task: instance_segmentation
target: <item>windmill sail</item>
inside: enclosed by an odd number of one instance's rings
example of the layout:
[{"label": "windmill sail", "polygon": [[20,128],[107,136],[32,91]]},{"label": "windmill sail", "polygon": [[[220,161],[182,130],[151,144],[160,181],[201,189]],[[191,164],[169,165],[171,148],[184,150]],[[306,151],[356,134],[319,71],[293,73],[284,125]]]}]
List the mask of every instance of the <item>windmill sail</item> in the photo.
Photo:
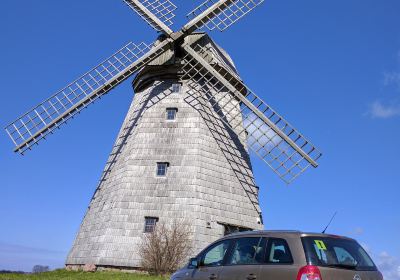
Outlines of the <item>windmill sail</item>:
[{"label": "windmill sail", "polygon": [[[223,118],[234,118],[240,113],[243,120],[243,131],[248,134],[248,146],[274,170],[285,182],[290,182],[311,165],[317,167],[317,161],[321,154],[311,143],[282,117],[248,88],[239,78],[230,61],[223,60],[214,64],[211,59],[204,56],[213,56],[213,51],[204,47],[192,49],[185,38],[196,30],[205,27],[211,30],[218,29],[222,31],[229,27],[265,1],[266,0],[208,0],[193,10],[189,15],[192,19],[178,32],[174,33],[170,28],[176,7],[170,0],[122,0],[155,29],[170,35],[164,41],[158,42],[156,46],[128,44],[108,59],[7,126],[6,131],[16,146],[15,151],[24,152],[89,105],[140,69],[147,65],[162,54],[170,50],[173,43],[186,42],[182,45],[188,54],[184,60],[183,70],[185,77],[196,81],[196,85],[203,84],[203,88],[194,87],[193,90],[202,91],[207,98],[216,106],[214,92],[221,89],[225,92],[232,92],[229,96],[224,97],[240,102],[240,110],[229,110],[225,108],[216,108]],[[228,123],[234,130],[237,128]],[[218,47],[213,50],[218,52]]]},{"label": "windmill sail", "polygon": [[126,45],[114,54],[97,66],[92,69],[70,84],[11,123],[5,128],[8,134],[16,146],[15,151],[22,153],[31,148],[35,144],[73,117],[78,113],[126,79],[168,49],[169,40],[167,40],[162,43],[154,47],[142,43],[138,45],[131,43]]},{"label": "windmill sail", "polygon": [[217,29],[223,31],[232,25],[251,11],[264,2],[264,0],[207,0],[188,14],[187,17],[192,20],[183,28],[186,30],[193,31],[200,28],[205,27],[211,31]]},{"label": "windmill sail", "polygon": [[167,34],[171,34],[174,32],[169,28],[173,24],[172,20],[175,16],[174,12],[177,8],[171,1],[167,0],[124,0],[125,3],[133,10],[154,29],[159,32],[163,31]]},{"label": "windmill sail", "polygon": [[[171,27],[176,7],[170,0],[122,0],[154,29],[163,33],[153,45],[129,43],[103,62],[7,126],[6,130],[16,147],[15,151],[23,153],[129,77],[138,72],[132,84],[135,92],[135,97],[123,124],[66,263],[67,269],[80,269],[87,264],[93,264],[98,268],[140,268],[142,264],[141,256],[137,252],[143,232],[143,225],[155,225],[157,221],[168,224],[191,217],[191,232],[189,241],[199,249],[233,229],[242,230],[263,229],[263,220],[258,198],[259,190],[255,180],[249,155],[250,148],[285,181],[289,183],[310,166],[316,167],[321,153],[304,137],[242,82],[231,57],[206,34],[194,31],[203,28],[223,31],[261,4],[265,0],[208,0],[190,13],[191,20],[179,31],[174,33]],[[169,112],[174,112],[172,121]],[[162,165],[163,172],[157,172]]]},{"label": "windmill sail", "polygon": [[[204,47],[196,48],[197,52],[188,45],[184,47],[187,52],[183,69],[184,75],[183,79],[192,79],[197,85],[201,84],[203,88],[193,87],[192,90],[201,91],[213,105],[215,110],[221,115],[222,120],[235,131],[243,124],[243,129],[248,135],[247,140],[248,146],[280,176],[285,182],[289,183],[293,180],[310,166],[317,167],[318,165],[316,161],[320,158],[321,154],[315,146],[311,143],[282,117],[248,88],[248,87],[238,80],[227,71],[217,67],[219,65],[211,66],[207,61],[211,60],[207,56],[210,52]],[[223,97],[226,105],[221,109],[219,100],[216,100],[216,93],[227,90],[233,94]],[[233,127],[228,120],[237,118],[238,113],[242,115],[243,123]],[[229,109],[229,104],[237,101],[240,100],[241,106],[240,110],[234,109]]]}]

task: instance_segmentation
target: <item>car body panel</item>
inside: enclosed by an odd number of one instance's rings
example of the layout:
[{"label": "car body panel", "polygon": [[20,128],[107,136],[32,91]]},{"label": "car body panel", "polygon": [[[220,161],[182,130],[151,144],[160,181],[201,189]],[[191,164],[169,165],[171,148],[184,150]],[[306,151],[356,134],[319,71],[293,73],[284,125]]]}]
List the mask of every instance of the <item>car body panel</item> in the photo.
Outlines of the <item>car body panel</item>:
[{"label": "car body panel", "polygon": [[258,279],[272,279],[270,280],[282,279],[286,280],[287,279],[295,280],[297,276],[300,266],[298,265],[292,264],[286,265],[288,264],[276,265],[270,264],[266,264],[261,266]]},{"label": "car body panel", "polygon": [[217,267],[200,267],[196,269],[192,269],[191,273],[189,273],[190,278],[188,278],[186,279],[201,280],[205,279],[209,280],[213,280],[213,277],[215,280],[220,279],[220,274],[222,270],[222,267],[220,266]]},{"label": "car body panel", "polygon": [[[329,268],[327,267],[319,267],[321,274],[323,280],[382,280],[382,278],[380,272],[376,271],[359,271],[348,269]],[[357,276],[358,274],[359,278]]]},{"label": "car body panel", "polygon": [[220,274],[220,276],[219,280],[244,280],[253,278],[254,280],[257,279],[262,279],[260,272],[260,269],[261,265],[231,265],[227,266],[223,266],[223,268]]}]

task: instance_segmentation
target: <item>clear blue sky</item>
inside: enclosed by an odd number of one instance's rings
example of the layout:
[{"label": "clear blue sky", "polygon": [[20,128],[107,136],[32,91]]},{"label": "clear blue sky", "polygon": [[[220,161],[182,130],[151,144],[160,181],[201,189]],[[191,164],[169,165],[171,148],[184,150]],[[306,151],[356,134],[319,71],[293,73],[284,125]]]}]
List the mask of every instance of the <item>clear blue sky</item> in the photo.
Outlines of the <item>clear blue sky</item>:
[{"label": "clear blue sky", "polygon": [[[386,280],[400,279],[400,240],[400,128],[400,0],[349,0],[325,1],[271,0],[224,33],[213,32],[214,39],[231,54],[243,78],[250,87],[316,144],[324,153],[318,169],[310,170],[288,187],[262,162],[253,156],[255,175],[261,190],[261,203],[266,229],[298,229],[308,231],[321,231],[334,212],[339,212],[328,232],[352,236],[367,246],[376,261],[386,273]],[[4,133],[0,134],[0,218],[0,269],[19,269],[30,270],[34,264],[47,264],[53,267],[61,266],[73,240],[133,95],[127,81],[24,157],[12,152],[12,144]],[[152,43],[157,34],[119,0],[52,1],[4,0],[0,2],[0,62],[1,101],[0,122],[2,127],[86,71],[129,41]],[[184,14],[202,1],[174,1],[179,7],[175,30],[185,22]]]}]

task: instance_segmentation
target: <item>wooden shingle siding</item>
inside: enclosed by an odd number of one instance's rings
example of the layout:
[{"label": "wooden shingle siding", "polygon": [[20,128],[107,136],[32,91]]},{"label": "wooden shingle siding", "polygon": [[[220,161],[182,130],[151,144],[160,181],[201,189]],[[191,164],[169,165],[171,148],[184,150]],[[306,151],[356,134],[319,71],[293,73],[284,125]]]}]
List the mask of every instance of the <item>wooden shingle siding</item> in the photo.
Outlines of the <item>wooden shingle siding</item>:
[{"label": "wooden shingle siding", "polygon": [[[158,217],[160,222],[172,223],[174,219],[189,221],[192,229],[193,255],[224,234],[224,227],[221,223],[236,225],[247,228],[258,229],[264,228],[259,222],[258,188],[255,183],[243,134],[233,137],[203,95],[188,89],[187,81],[182,81],[182,88],[179,94],[171,92],[172,86],[177,80],[172,79],[153,82],[147,87],[135,93],[134,98],[111,153],[100,182],[87,211],[66,262],[70,265],[95,264],[99,266],[132,267],[140,267],[137,247],[144,232],[145,217]],[[157,162],[169,162],[167,177],[156,177]],[[166,108],[177,108],[179,112],[174,122],[168,122],[165,118]],[[240,114],[236,119],[229,119],[233,124],[242,122]],[[231,105],[239,109],[239,103]],[[201,39],[207,43],[208,37]],[[221,96],[228,93],[220,92]],[[140,89],[140,84],[135,86]]]}]

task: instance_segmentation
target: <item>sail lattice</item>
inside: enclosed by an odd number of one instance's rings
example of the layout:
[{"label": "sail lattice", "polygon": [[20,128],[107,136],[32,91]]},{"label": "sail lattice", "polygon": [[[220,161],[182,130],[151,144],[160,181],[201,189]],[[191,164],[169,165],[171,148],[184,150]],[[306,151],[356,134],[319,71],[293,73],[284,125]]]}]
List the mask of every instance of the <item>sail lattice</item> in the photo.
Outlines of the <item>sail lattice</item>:
[{"label": "sail lattice", "polygon": [[232,25],[265,1],[266,0],[231,0],[223,1],[219,6],[220,0],[207,0],[197,7],[186,16],[190,19],[196,18],[204,12],[209,9],[215,5],[215,9],[206,17],[200,21],[196,23],[196,28],[201,29],[199,28],[205,27],[211,31],[217,29],[223,31]]},{"label": "sail lattice", "polygon": [[[163,28],[156,21],[159,20],[167,26],[173,26],[173,18],[176,16],[174,12],[177,8],[171,1],[167,0],[123,0],[127,5],[152,27],[157,31],[163,31]],[[142,9],[141,6],[148,10],[152,15],[151,15]]]},{"label": "sail lattice", "polygon": [[82,110],[120,83],[160,54],[165,50],[162,47],[158,48],[154,48],[144,43],[137,44],[129,43],[114,54],[94,68],[83,75],[20,117],[5,128],[8,134],[16,146],[16,150],[22,153],[30,148],[40,140],[73,117]]},{"label": "sail lattice", "polygon": [[[194,81],[190,90],[200,91],[208,100],[225,123],[237,134],[247,133],[247,146],[254,152],[274,170],[285,182],[289,183],[306,170],[310,165],[317,166],[316,162],[322,155],[320,151],[288,122],[261,99],[244,84],[233,76],[227,71],[214,65],[213,68],[216,72],[212,73],[204,67],[203,62],[199,61],[188,53],[184,59],[185,63],[183,69],[184,74],[183,79],[188,79]],[[198,46],[196,49],[203,57],[210,53],[206,48]],[[243,122],[234,124],[228,120],[236,119],[240,113],[242,117]],[[230,90],[226,87],[224,82],[229,82],[236,90]],[[222,97],[217,97],[217,92],[232,92]],[[232,105],[241,100],[240,111]],[[224,81],[215,76],[222,76]],[[200,83],[201,88],[197,87]],[[223,102],[220,102],[223,97]]]}]

